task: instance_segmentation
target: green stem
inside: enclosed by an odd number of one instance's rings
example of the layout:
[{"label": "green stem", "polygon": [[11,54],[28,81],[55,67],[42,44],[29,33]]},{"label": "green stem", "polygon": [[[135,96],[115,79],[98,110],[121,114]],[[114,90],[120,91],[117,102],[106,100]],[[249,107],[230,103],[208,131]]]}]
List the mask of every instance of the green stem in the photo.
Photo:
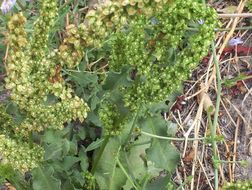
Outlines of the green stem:
[{"label": "green stem", "polygon": [[130,131],[125,141],[125,142],[124,149],[126,145],[130,139],[134,129],[134,127],[137,121],[138,115],[138,113],[140,109],[139,109],[136,113],[134,117],[133,123],[132,123]]},{"label": "green stem", "polygon": [[[213,123],[212,130],[212,138],[215,138],[216,134],[216,130],[218,122],[219,111],[221,98],[221,89],[222,91],[221,82],[221,77],[219,65],[215,48],[215,45],[213,41],[212,44],[213,58],[216,69],[217,85],[217,94],[216,105],[215,110]],[[215,165],[214,173],[215,177],[215,190],[218,190],[218,166]],[[217,144],[215,140],[213,140],[213,149],[214,159],[217,159],[218,161],[217,148]]]},{"label": "green stem", "polygon": [[[129,161],[127,155],[125,151],[123,151],[123,152],[127,166],[129,170],[129,174],[127,175],[130,175],[132,180],[134,184],[136,184],[137,187],[140,188],[138,182],[137,184],[136,179],[132,171],[131,169],[130,171],[130,167],[128,166],[130,166]],[[118,159],[119,161],[119,158]]]},{"label": "green stem", "polygon": [[100,159],[101,159],[101,157],[104,151],[106,146],[109,141],[110,137],[110,135],[106,136],[100,149],[99,148],[99,152],[98,152],[96,157],[94,161],[94,163],[91,170],[91,174],[95,174],[93,173],[95,172]]},{"label": "green stem", "polygon": [[139,190],[140,190],[134,183],[130,176],[129,176],[127,172],[119,160],[117,156],[116,162],[117,160],[117,163],[127,178],[131,184],[134,188],[134,189]]},{"label": "green stem", "polygon": [[22,10],[23,12],[25,9],[25,8],[21,2],[19,1],[21,0],[17,0],[18,7],[19,6]]},{"label": "green stem", "polygon": [[200,138],[189,138],[185,139],[187,138],[182,138],[168,137],[151,134],[143,131],[141,131],[141,134],[151,137],[161,139],[167,140],[182,141],[188,140],[191,141],[200,140],[204,140],[205,138],[206,137]]},{"label": "green stem", "polygon": [[129,148],[137,146],[141,146],[144,145],[152,143],[151,142],[151,140],[150,140],[143,142],[139,143],[135,143],[129,146]]}]

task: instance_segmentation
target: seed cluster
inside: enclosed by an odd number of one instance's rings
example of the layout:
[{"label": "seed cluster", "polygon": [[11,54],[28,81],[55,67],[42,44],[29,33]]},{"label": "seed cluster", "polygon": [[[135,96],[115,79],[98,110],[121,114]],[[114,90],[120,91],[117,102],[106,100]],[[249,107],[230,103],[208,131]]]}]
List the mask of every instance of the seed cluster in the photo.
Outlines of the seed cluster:
[{"label": "seed cluster", "polygon": [[120,116],[119,111],[117,105],[114,104],[110,102],[103,102],[103,106],[100,108],[99,113],[100,120],[102,121],[104,130],[104,135],[114,136],[119,135],[122,129],[123,125],[122,119]]},{"label": "seed cluster", "polygon": [[[6,79],[6,89],[11,90],[11,98],[14,103],[17,104],[20,110],[26,117],[18,126],[12,127],[14,135],[10,136],[9,131],[3,130],[1,131],[0,154],[3,159],[15,168],[23,172],[34,167],[42,158],[43,153],[42,148],[34,144],[32,148],[26,143],[33,132],[40,132],[47,128],[60,129],[64,128],[64,123],[79,119],[82,123],[87,116],[89,108],[83,100],[74,94],[74,90],[64,81],[61,75],[61,67],[65,66],[69,66],[68,60],[64,61],[61,57],[58,49],[53,50],[49,50],[48,45],[48,41],[49,33],[57,17],[57,0],[40,0],[40,16],[34,25],[34,31],[30,41],[28,38],[24,29],[25,28],[26,18],[20,13],[13,16],[8,24],[9,35],[8,39],[10,50],[8,60],[8,68],[9,74]],[[15,140],[16,135],[20,137],[19,141]]]},{"label": "seed cluster", "polygon": [[242,190],[248,190],[252,189],[252,181],[238,181],[234,183],[228,183],[221,189],[224,190],[239,190],[237,189]]},{"label": "seed cluster", "polygon": [[[111,1],[93,11],[90,11],[87,16],[87,23],[91,38],[88,42],[98,47],[102,45],[100,39],[105,39],[108,34],[112,34],[112,41],[110,37],[111,52],[109,65],[110,69],[119,72],[126,65],[131,65],[132,72],[135,75],[132,77],[133,85],[129,87],[122,87],[120,90],[124,97],[125,106],[129,108],[134,112],[144,105],[164,101],[170,94],[179,89],[182,81],[187,79],[203,57],[207,54],[209,45],[214,38],[214,30],[218,24],[216,11],[210,8],[206,8],[200,4],[191,0],[187,1],[177,0],[173,2],[160,0],[154,1],[133,1],[124,0],[120,1]],[[101,109],[99,113],[105,128],[113,131],[120,130],[114,122],[118,120],[118,114],[114,111],[115,107],[105,104]],[[196,31],[187,31],[191,25],[195,27]]]},{"label": "seed cluster", "polygon": [[[134,78],[134,83],[132,87],[123,88],[125,96],[124,99],[126,105],[135,110],[144,104],[150,104],[162,101],[170,94],[178,89],[182,81],[186,79],[202,58],[207,54],[209,45],[214,37],[214,29],[217,23],[216,13],[211,8],[206,9],[201,5],[192,1],[177,1],[172,5],[164,6],[162,10],[152,15],[152,17],[142,15],[138,17],[124,30],[116,33],[112,48],[112,52],[110,64],[110,68],[118,72],[123,65],[131,65],[136,74]],[[187,28],[190,23],[194,23],[198,29],[188,37],[188,32]],[[200,24],[196,21],[204,20],[204,23]]]},{"label": "seed cluster", "polygon": [[56,1],[45,0],[41,2],[41,16],[35,23],[33,36],[30,42],[28,42],[24,29],[25,19],[21,13],[13,16],[8,25],[10,34],[9,38],[10,48],[10,56],[8,62],[9,75],[6,80],[6,88],[12,90],[11,97],[12,99],[27,116],[26,118],[16,130],[16,132],[28,136],[30,132],[37,131],[39,132],[47,128],[61,129],[65,126],[62,124],[78,119],[82,122],[86,116],[89,109],[87,105],[84,101],[74,94],[73,90],[67,85],[61,76],[60,69],[64,62],[59,63],[59,54],[57,49],[50,52],[47,45],[48,37],[50,28],[52,27],[57,14],[57,5]]},{"label": "seed cluster", "polygon": [[0,135],[0,158],[1,164],[11,164],[12,168],[18,170],[23,173],[33,168],[38,166],[39,163],[43,160],[43,156],[44,152],[43,148],[37,145],[33,144],[33,148],[27,143],[23,142],[19,142],[6,137],[4,135]]},{"label": "seed cluster", "polygon": [[[50,50],[48,46],[48,36],[57,15],[57,0],[40,0],[41,8],[40,16],[34,26],[34,32],[31,39],[29,40],[24,29],[26,20],[22,13],[14,15],[8,24],[10,52],[8,63],[9,74],[6,80],[6,88],[11,90],[11,98],[18,106],[26,118],[21,124],[14,128],[14,133],[20,135],[24,139],[28,139],[30,134],[42,131],[47,128],[62,129],[65,123],[78,119],[82,121],[86,118],[89,108],[83,100],[74,94],[74,90],[64,80],[61,74],[61,67],[73,68],[78,65],[85,54],[85,47],[102,47],[108,37],[112,37],[109,43],[111,50],[109,69],[119,72],[126,65],[130,65],[133,73],[132,86],[121,88],[125,105],[133,112],[143,105],[163,101],[166,97],[177,89],[181,82],[187,78],[207,51],[211,41],[214,37],[214,29],[217,24],[217,17],[213,9],[204,7],[192,0],[185,1],[181,0],[172,1],[166,0],[112,0],[98,6],[96,10],[89,11],[84,22],[78,26],[68,25],[65,39],[58,49]],[[15,168],[24,171],[32,168],[41,160],[42,150],[34,144],[31,148],[24,142],[18,142],[5,135],[0,135],[0,142],[5,141],[4,145],[0,146],[0,154],[6,162],[17,164]],[[105,102],[99,111],[100,118],[104,125],[106,135],[117,135],[122,127],[121,117],[117,106],[109,102]],[[188,32],[188,26],[195,25],[197,30]],[[16,157],[9,151],[15,151],[21,145]],[[24,165],[22,157],[32,161]],[[25,157],[24,152],[28,153],[28,157]],[[38,151],[36,153],[34,146]]]}]

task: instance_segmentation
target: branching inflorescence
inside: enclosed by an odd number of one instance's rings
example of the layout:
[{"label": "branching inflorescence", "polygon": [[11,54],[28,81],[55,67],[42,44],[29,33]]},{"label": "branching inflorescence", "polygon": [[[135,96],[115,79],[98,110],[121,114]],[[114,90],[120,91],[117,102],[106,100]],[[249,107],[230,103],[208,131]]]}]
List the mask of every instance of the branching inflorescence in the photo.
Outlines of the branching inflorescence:
[{"label": "branching inflorescence", "polygon": [[[84,101],[74,94],[72,89],[67,85],[57,70],[65,64],[63,61],[60,62],[58,50],[49,51],[47,44],[50,30],[53,26],[57,15],[57,1],[43,0],[41,3],[41,10],[39,19],[35,22],[33,37],[28,41],[24,27],[26,20],[22,13],[14,15],[8,24],[8,28],[10,34],[8,39],[10,47],[8,66],[9,75],[6,79],[6,88],[11,90],[11,99],[18,105],[20,109],[27,117],[21,123],[14,128],[14,133],[20,135],[23,139],[27,139],[33,132],[40,132],[47,128],[60,129],[64,128],[64,123],[78,119],[82,122],[86,116],[89,109],[87,105]],[[3,159],[8,161],[17,169],[23,172],[36,166],[30,162],[20,162],[21,156],[14,156],[11,151],[21,145],[20,151],[24,154],[36,154],[42,159],[42,152],[41,148],[36,150],[32,148],[28,152],[29,146],[20,144],[16,145],[14,140],[6,141],[2,135],[0,141],[9,144],[0,148],[1,155]],[[27,159],[37,163],[36,159]],[[15,162],[12,160],[20,160]]]},{"label": "branching inflorescence", "polygon": [[[40,132],[47,128],[62,129],[65,123],[78,119],[82,121],[86,118],[89,108],[83,100],[74,94],[74,92],[61,76],[60,71],[62,67],[74,68],[79,64],[85,54],[85,48],[92,47],[101,48],[108,37],[112,37],[108,44],[111,49],[109,67],[113,71],[120,71],[126,64],[135,75],[131,78],[133,85],[120,88],[126,108],[134,112],[143,105],[155,103],[165,100],[169,94],[177,90],[181,82],[187,78],[207,51],[211,41],[214,37],[214,29],[217,24],[217,18],[213,9],[204,7],[193,1],[176,0],[171,2],[167,0],[115,0],[99,5],[96,10],[89,11],[84,22],[78,26],[68,25],[66,33],[66,37],[58,49],[51,51],[48,47],[48,36],[57,15],[57,0],[41,0],[41,7],[40,16],[34,26],[34,32],[31,40],[27,38],[24,26],[26,20],[22,13],[14,15],[8,25],[9,35],[10,54],[8,62],[8,68],[9,74],[6,80],[6,88],[12,90],[11,97],[26,117],[22,123],[14,128],[14,132],[21,135],[24,140],[33,132]],[[117,135],[122,125],[118,122],[121,114],[109,114],[118,108],[110,102],[104,101],[108,103],[99,112],[105,127],[109,135]],[[0,142],[4,141],[9,142],[9,146],[0,146],[0,152],[4,159],[14,165],[15,157],[9,153],[8,147],[16,147],[15,140],[6,140],[9,136],[0,135]],[[33,163],[26,163],[28,166],[20,166],[16,163],[15,168],[23,172],[37,165]],[[35,151],[31,147],[30,151],[37,155],[37,161],[41,160],[43,150]],[[196,31],[189,35],[187,29],[191,25],[197,27]],[[24,143],[23,150],[27,150],[28,145]]]}]

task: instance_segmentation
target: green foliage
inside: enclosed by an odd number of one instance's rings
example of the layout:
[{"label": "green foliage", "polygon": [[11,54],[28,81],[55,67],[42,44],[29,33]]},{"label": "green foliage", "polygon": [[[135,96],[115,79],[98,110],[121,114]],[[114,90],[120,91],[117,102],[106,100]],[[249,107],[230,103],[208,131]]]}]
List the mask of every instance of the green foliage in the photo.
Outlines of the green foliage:
[{"label": "green foliage", "polygon": [[[157,168],[160,168],[165,169],[170,172],[174,171],[175,168],[179,160],[179,155],[175,148],[171,145],[169,141],[160,139],[153,138],[152,140],[151,138],[151,143],[150,147],[146,150],[146,153],[147,159],[153,162]],[[144,120],[142,124],[142,129],[147,132],[157,135],[162,136],[169,136],[174,135],[173,133],[174,129],[172,130],[171,124],[169,124],[164,120],[160,117],[148,117],[150,118]],[[171,127],[170,129],[168,128]]]},{"label": "green foliage", "polygon": [[116,190],[123,186],[125,184],[126,178],[122,170],[118,167],[117,166],[117,158],[119,157],[120,149],[120,145],[121,147],[119,140],[116,138],[114,138],[110,140],[105,149],[100,161],[96,170],[95,177],[100,188],[105,190],[106,189]]},{"label": "green foliage", "polygon": [[238,190],[236,189],[245,190],[250,190],[252,187],[252,181],[250,180],[246,181],[239,181],[232,183],[228,183],[223,186],[225,187],[222,187],[222,190]]},{"label": "green foliage", "polygon": [[61,184],[59,180],[55,179],[52,175],[54,172],[54,171],[52,167],[50,168],[43,169],[39,167],[35,169],[34,168],[33,175],[33,189],[36,190],[42,190],[46,189],[51,190],[60,190],[60,186]]},{"label": "green foliage", "polygon": [[[63,41],[54,34],[57,29],[61,29],[65,14],[71,10],[68,2],[59,8],[56,1],[40,0],[40,14],[34,25],[30,36],[26,32],[26,19],[22,13],[14,14],[8,25],[9,33],[7,39],[10,46],[10,53],[7,66],[8,75],[5,79],[7,88],[11,91],[7,112],[4,106],[0,107],[1,124],[0,139],[0,156],[3,156],[4,170],[0,175],[3,179],[15,178],[14,173],[20,171],[24,173],[30,170],[32,178],[26,182],[26,189],[61,189],[65,190],[86,189],[92,190],[97,189],[126,189],[172,189],[176,187],[170,179],[179,160],[179,154],[170,141],[145,136],[140,132],[143,130],[154,135],[169,137],[175,135],[176,127],[162,118],[160,113],[168,111],[176,93],[180,90],[182,81],[186,79],[201,59],[207,53],[210,42],[214,36],[214,29],[217,24],[216,14],[213,10],[193,1],[186,1],[178,0],[171,2],[167,0],[157,1],[121,1],[113,0],[98,6],[96,10],[89,10],[82,24],[76,25],[71,24],[66,27]],[[192,26],[197,27],[196,31],[188,33],[187,28]],[[28,26],[32,21],[28,20]],[[164,101],[169,101],[168,105]]]},{"label": "green foliage", "polygon": [[225,86],[230,88],[236,85],[238,81],[240,81],[248,78],[249,77],[243,74],[241,74],[231,79],[227,79],[223,81],[223,83]]},{"label": "green foliage", "polygon": [[248,0],[246,4],[246,6],[251,12],[252,8],[252,1],[250,0]]}]

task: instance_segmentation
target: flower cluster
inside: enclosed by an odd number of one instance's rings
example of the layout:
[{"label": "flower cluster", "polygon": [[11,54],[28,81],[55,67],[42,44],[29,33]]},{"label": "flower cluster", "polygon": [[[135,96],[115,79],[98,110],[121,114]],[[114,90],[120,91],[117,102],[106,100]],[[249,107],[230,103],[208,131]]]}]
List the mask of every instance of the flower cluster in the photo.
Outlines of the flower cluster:
[{"label": "flower cluster", "polygon": [[74,94],[72,89],[68,87],[61,76],[60,69],[63,64],[59,62],[59,56],[57,48],[49,53],[47,45],[48,37],[50,29],[53,25],[57,14],[57,5],[56,1],[45,0],[41,2],[41,15],[35,24],[33,37],[29,43],[24,30],[25,18],[21,13],[13,16],[8,25],[10,33],[9,39],[10,47],[10,54],[8,66],[9,73],[10,73],[6,80],[6,88],[12,91],[11,96],[12,100],[18,105],[20,109],[26,113],[27,117],[16,130],[16,132],[28,136],[31,132],[36,131],[40,132],[46,128],[62,129],[64,127],[64,123],[78,119],[82,122],[86,116],[89,109],[87,105],[84,101]]},{"label": "flower cluster", "polygon": [[22,140],[22,136],[16,133],[14,133],[16,127],[18,127],[15,123],[10,115],[6,113],[4,107],[0,105],[0,129],[2,134],[0,134],[0,164],[7,164],[11,165],[13,169],[16,169],[23,173],[37,166],[41,162],[43,158],[44,150],[39,146],[35,144],[31,143],[27,143],[23,141]]},{"label": "flower cluster", "polygon": [[[8,25],[9,33],[10,54],[8,62],[9,75],[6,79],[6,88],[11,90],[11,98],[19,107],[22,112],[26,115],[26,119],[14,129],[14,133],[19,134],[25,139],[33,132],[40,132],[47,128],[62,129],[65,123],[78,119],[82,122],[86,117],[89,109],[86,103],[76,95],[70,85],[66,83],[61,75],[61,67],[73,68],[78,65],[85,54],[84,50],[88,47],[102,47],[109,35],[113,36],[108,45],[111,49],[109,68],[114,71],[120,71],[125,65],[130,66],[133,73],[132,85],[120,88],[125,106],[134,112],[143,105],[162,101],[179,87],[180,83],[187,78],[203,56],[206,54],[211,41],[214,37],[214,29],[217,24],[217,17],[213,9],[206,8],[192,0],[187,1],[179,0],[174,1],[164,0],[112,0],[98,6],[96,10],[89,11],[84,22],[78,26],[69,25],[66,32],[66,37],[59,48],[51,51],[48,47],[48,36],[57,15],[57,0],[40,0],[41,6],[40,16],[34,26],[34,32],[31,40],[28,40],[24,27],[26,20],[22,13],[14,15]],[[107,135],[115,135],[122,129],[120,116],[117,106],[106,102],[99,112],[100,117],[105,126]],[[24,164],[20,157],[14,157],[9,150],[16,150],[15,141],[4,136],[0,136],[7,144],[0,146],[0,153],[7,162]],[[34,153],[34,148],[29,148],[24,141],[22,151],[17,154],[22,155],[24,150],[29,153],[28,160],[32,158],[40,160],[41,152]],[[189,35],[187,29],[191,22],[204,21],[199,23],[198,30],[193,32]],[[15,167],[22,171],[32,168],[37,164],[29,162],[27,166]]]},{"label": "flower cluster", "polygon": [[4,135],[0,135],[0,164],[11,164],[12,168],[18,170],[23,173],[33,168],[38,166],[39,163],[43,160],[43,156],[44,152],[43,148],[37,145],[33,144],[33,148],[27,143],[23,142],[19,142],[6,137]]},{"label": "flower cluster", "polygon": [[99,116],[103,124],[104,130],[104,135],[114,136],[115,135],[119,135],[122,129],[122,118],[120,118],[120,115],[118,110],[117,105],[114,104],[110,102],[104,102],[103,105],[104,106],[100,108],[99,112]]},{"label": "flower cluster", "polygon": [[[109,34],[113,34],[110,60],[109,64],[110,70],[119,71],[126,65],[131,65],[134,75],[132,79],[133,85],[129,87],[122,87],[121,91],[124,97],[125,105],[135,112],[141,105],[156,103],[165,100],[169,95],[180,87],[181,82],[187,78],[203,57],[207,54],[209,45],[214,38],[214,29],[217,25],[217,16],[214,9],[206,8],[200,4],[193,1],[186,1],[178,0],[173,2],[156,0],[155,1],[137,0],[127,1],[129,0],[114,1],[112,0],[98,6],[96,10],[89,11],[86,17],[85,25],[87,29],[82,35],[81,40],[77,40],[80,34],[69,35],[69,39],[75,35],[75,44],[85,44],[89,46],[102,47],[104,40]],[[117,121],[119,116],[112,110],[115,108],[108,104],[106,109],[103,105],[99,113],[105,127],[113,131],[119,130]],[[188,36],[188,26],[195,21],[199,29]]]},{"label": "flower cluster", "polygon": [[[125,104],[133,110],[137,110],[142,105],[156,103],[163,101],[173,92],[179,89],[181,82],[187,78],[203,57],[207,54],[209,45],[214,38],[214,29],[217,24],[217,17],[213,9],[209,8],[205,8],[201,5],[193,1],[182,1],[178,0],[171,4],[164,5],[162,10],[154,13],[150,16],[142,15],[133,20],[128,26],[126,31],[117,32],[113,41],[111,60],[109,64],[112,70],[119,71],[125,65],[131,65],[135,75],[133,81],[133,86],[122,88],[124,96]],[[189,36],[187,29],[189,24],[195,20],[205,20],[198,27],[198,31],[192,32]],[[153,26],[153,17],[156,21]]]},{"label": "flower cluster", "polygon": [[[36,166],[41,160],[43,156],[43,149],[37,145],[33,144],[31,148],[27,142],[33,132],[40,132],[47,128],[62,129],[65,123],[74,120],[84,121],[90,108],[86,104],[82,99],[75,95],[73,90],[70,85],[66,83],[61,75],[61,67],[69,65],[67,61],[62,60],[58,49],[53,50],[49,50],[48,43],[49,33],[57,17],[57,0],[40,0],[40,16],[34,25],[34,31],[31,39],[28,38],[24,29],[26,20],[22,13],[16,14],[12,17],[8,24],[9,35],[8,40],[10,48],[7,68],[9,73],[6,79],[6,89],[11,91],[11,98],[14,103],[17,104],[20,110],[26,117],[20,124],[13,125],[10,132],[6,127],[1,128],[0,149],[0,155],[2,159],[1,163],[9,163],[16,169],[24,172]],[[10,123],[6,123],[8,126]]]},{"label": "flower cluster", "polygon": [[234,183],[228,183],[221,189],[224,190],[239,190],[237,189],[242,190],[250,190],[252,187],[252,181],[238,181]]}]

